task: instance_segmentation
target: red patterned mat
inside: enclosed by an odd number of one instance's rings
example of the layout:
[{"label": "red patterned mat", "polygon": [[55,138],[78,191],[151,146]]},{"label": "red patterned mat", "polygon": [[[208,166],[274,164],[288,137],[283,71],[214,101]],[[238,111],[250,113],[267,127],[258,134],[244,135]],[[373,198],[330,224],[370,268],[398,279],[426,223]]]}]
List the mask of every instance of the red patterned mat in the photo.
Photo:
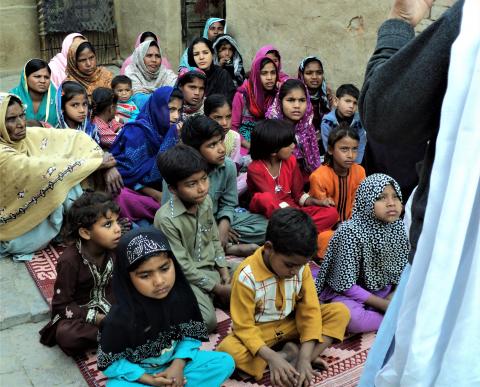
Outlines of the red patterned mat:
[{"label": "red patterned mat", "polygon": [[[357,385],[368,351],[372,344],[375,337],[374,332],[351,337],[325,350],[323,357],[329,364],[328,370],[322,372],[320,376],[315,378],[314,386],[337,387],[352,387]],[[56,276],[56,266],[57,260],[64,248],[58,245],[54,246],[50,245],[45,249],[37,252],[32,261],[26,262],[27,268],[46,301],[50,304],[53,293],[53,287]],[[107,379],[96,367],[96,353],[93,351],[75,359],[78,366],[86,381],[90,387],[104,387]],[[211,350],[215,349],[217,345],[229,332],[231,328],[231,321],[229,315],[217,308],[217,316],[218,326],[217,333],[210,335],[210,340],[202,345],[203,349]],[[268,371],[262,380],[257,383],[252,379],[241,380],[227,380],[223,386],[270,386]]]}]

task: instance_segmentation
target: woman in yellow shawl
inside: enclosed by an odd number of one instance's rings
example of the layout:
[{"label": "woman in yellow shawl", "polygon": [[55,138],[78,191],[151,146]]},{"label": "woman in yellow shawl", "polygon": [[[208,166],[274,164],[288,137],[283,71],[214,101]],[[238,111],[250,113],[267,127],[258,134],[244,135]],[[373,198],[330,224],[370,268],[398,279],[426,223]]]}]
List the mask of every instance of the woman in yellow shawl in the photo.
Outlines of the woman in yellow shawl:
[{"label": "woman in yellow shawl", "polygon": [[24,107],[20,99],[12,94],[0,93],[0,257],[12,255],[15,260],[31,260],[32,253],[48,244],[59,232],[62,224],[63,214],[71,202],[81,195],[82,191],[79,183],[98,169],[105,169],[104,178],[109,186],[119,190],[122,184],[115,167],[115,160],[108,154],[104,154],[100,147],[85,133],[75,130],[65,129],[60,131],[52,128],[27,128]]},{"label": "woman in yellow shawl", "polygon": [[105,68],[97,65],[95,49],[91,43],[87,40],[77,39],[71,44],[67,57],[67,63],[66,72],[67,76],[66,80],[76,81],[84,86],[87,91],[89,101],[91,101],[91,97],[94,90],[99,87],[103,87],[110,88],[113,77],[112,73]]}]

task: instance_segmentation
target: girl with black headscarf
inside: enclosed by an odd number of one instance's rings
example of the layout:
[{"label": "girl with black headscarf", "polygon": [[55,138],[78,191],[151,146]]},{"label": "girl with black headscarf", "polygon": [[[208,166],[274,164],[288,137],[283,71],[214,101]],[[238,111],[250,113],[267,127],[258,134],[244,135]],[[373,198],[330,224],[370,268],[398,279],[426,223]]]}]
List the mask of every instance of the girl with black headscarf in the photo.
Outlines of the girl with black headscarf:
[{"label": "girl with black headscarf", "polygon": [[173,255],[167,239],[162,232],[152,228],[140,228],[127,233],[121,240],[117,251],[118,259],[114,274],[113,287],[117,302],[111,309],[102,326],[99,340],[98,367],[109,379],[106,385],[123,386],[156,385],[189,386],[219,386],[234,371],[234,362],[230,355],[220,352],[200,351],[201,341],[207,341],[208,337],[207,331],[194,295],[181,269]]}]

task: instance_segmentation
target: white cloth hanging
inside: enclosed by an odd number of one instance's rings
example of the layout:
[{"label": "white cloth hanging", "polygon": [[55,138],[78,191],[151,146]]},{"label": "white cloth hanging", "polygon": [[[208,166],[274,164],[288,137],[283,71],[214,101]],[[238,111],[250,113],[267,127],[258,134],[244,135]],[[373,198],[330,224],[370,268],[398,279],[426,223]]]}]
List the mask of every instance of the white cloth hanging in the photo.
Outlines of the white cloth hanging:
[{"label": "white cloth hanging", "polygon": [[447,89],[441,112],[441,123],[436,145],[436,154],[431,176],[427,208],[423,227],[399,315],[395,338],[395,349],[393,355],[376,376],[375,386],[454,386],[480,386],[480,158],[480,126],[478,118],[480,105],[480,0],[465,0],[460,34],[452,46]]}]

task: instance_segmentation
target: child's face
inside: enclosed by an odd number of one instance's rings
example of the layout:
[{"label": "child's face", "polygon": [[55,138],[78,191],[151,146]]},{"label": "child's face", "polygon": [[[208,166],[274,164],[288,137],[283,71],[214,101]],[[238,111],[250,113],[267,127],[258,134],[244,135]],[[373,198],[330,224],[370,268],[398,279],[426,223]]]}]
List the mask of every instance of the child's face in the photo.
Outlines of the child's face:
[{"label": "child's face", "polygon": [[186,206],[201,204],[205,199],[208,194],[209,185],[208,176],[205,171],[200,171],[195,173],[189,177],[178,182],[176,188],[173,188],[171,185],[169,188],[180,200],[186,204]]},{"label": "child's face", "polygon": [[119,215],[108,210],[105,216],[101,216],[89,229],[83,228],[79,228],[79,233],[82,238],[83,239],[93,243],[106,250],[112,250],[116,248],[119,242],[121,235],[121,228],[118,222]]},{"label": "child's face", "polygon": [[232,112],[230,106],[227,104],[223,105],[223,106],[218,108],[212,112],[208,117],[214,120],[221,125],[224,130],[224,132],[226,135],[231,128],[231,126]]},{"label": "child's face", "polygon": [[279,68],[280,64],[280,59],[278,55],[274,52],[272,51],[267,53],[266,56],[272,60],[277,68]]},{"label": "child's face", "polygon": [[293,143],[288,146],[282,148],[276,153],[276,157],[280,160],[288,160],[292,154],[295,148],[295,144]]},{"label": "child's face", "polygon": [[281,279],[291,278],[298,274],[300,270],[304,265],[308,263],[308,257],[303,256],[295,254],[289,255],[285,255],[275,251],[273,246],[271,242],[267,241],[264,246],[263,257],[264,261],[266,265],[275,275]]},{"label": "child's face", "polygon": [[260,79],[262,83],[263,88],[267,91],[270,91],[274,89],[276,84],[277,78],[277,72],[274,64],[270,62],[268,62],[261,68],[260,73]]},{"label": "child's face", "polygon": [[347,136],[342,138],[335,143],[333,149],[329,146],[328,153],[333,157],[334,167],[342,171],[345,171],[351,168],[357,156],[359,142],[356,140]]},{"label": "child's face", "polygon": [[116,85],[114,89],[113,88],[114,92],[118,97],[119,101],[123,102],[128,101],[131,97],[133,93],[132,89],[128,83],[120,83]]},{"label": "child's face", "polygon": [[229,43],[222,43],[218,50],[218,59],[223,59],[227,61],[232,59],[234,53],[234,49],[232,45]]},{"label": "child's face", "polygon": [[307,101],[304,89],[296,88],[286,94],[282,101],[282,110],[285,117],[290,120],[294,122],[298,122],[304,115],[306,111],[307,107]]},{"label": "child's face", "polygon": [[115,118],[116,111],[117,107],[117,104],[112,104],[110,108],[110,114],[108,122],[109,120],[109,122]]},{"label": "child's face", "polygon": [[169,101],[168,105],[170,117],[170,124],[174,124],[177,123],[180,117],[181,110],[183,106],[183,101],[177,98],[174,98]]},{"label": "child's face", "polygon": [[191,82],[187,83],[181,87],[182,93],[183,91],[184,99],[185,103],[189,105],[194,106],[200,105],[204,97],[205,91],[205,80],[195,77]]},{"label": "child's face", "polygon": [[213,57],[212,53],[207,45],[203,42],[199,42],[193,46],[193,57],[196,64],[199,69],[206,71],[211,67],[213,61]]},{"label": "child's face", "polygon": [[208,31],[208,39],[211,41],[215,40],[215,38],[219,35],[224,33],[224,27],[222,23],[220,22],[215,22],[210,25]]},{"label": "child's face", "polygon": [[224,163],[225,159],[226,150],[223,137],[219,135],[217,135],[208,140],[201,145],[199,150],[200,154],[204,157],[207,162],[212,165],[221,165]]},{"label": "child's face", "polygon": [[318,61],[312,61],[306,65],[303,73],[305,85],[312,90],[318,89],[321,85],[323,81],[323,69]]},{"label": "child's face", "polygon": [[402,211],[402,205],[400,199],[397,194],[393,187],[389,183],[385,188],[380,196],[376,200],[374,207],[374,213],[376,218],[386,223],[390,223],[394,222],[399,219]]},{"label": "child's face", "polygon": [[147,259],[139,265],[137,269],[129,273],[132,283],[137,291],[144,296],[147,297],[159,300],[166,298],[174,285],[176,276],[174,263],[167,253],[160,253],[160,254]]},{"label": "child's face", "polygon": [[357,109],[357,106],[358,102],[356,98],[350,95],[347,94],[337,99],[337,111],[339,112],[341,117],[350,117],[354,115]]},{"label": "child's face", "polygon": [[162,61],[162,59],[160,53],[159,48],[155,46],[150,46],[146,53],[144,57],[144,63],[146,67],[149,72],[154,73],[160,68]]},{"label": "child's face", "polygon": [[71,99],[65,103],[64,114],[66,119],[72,121],[77,125],[82,123],[85,119],[87,115],[88,111],[88,102],[87,97],[83,94],[77,94]]}]

